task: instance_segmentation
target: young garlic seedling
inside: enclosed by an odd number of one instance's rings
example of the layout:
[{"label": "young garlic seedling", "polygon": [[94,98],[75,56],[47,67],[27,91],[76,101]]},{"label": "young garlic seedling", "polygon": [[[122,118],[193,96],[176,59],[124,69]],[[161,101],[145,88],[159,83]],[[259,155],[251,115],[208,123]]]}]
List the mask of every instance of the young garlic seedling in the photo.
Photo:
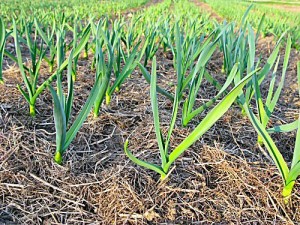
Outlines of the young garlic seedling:
[{"label": "young garlic seedling", "polygon": [[[127,139],[124,144],[124,150],[126,155],[134,162],[139,165],[151,170],[155,171],[161,175],[161,180],[165,179],[173,162],[187,149],[196,141],[208,130],[214,125],[217,121],[230,107],[235,100],[237,96],[241,93],[242,89],[247,82],[251,79],[253,73],[249,74],[242,80],[208,113],[205,117],[200,123],[178,146],[169,154],[169,144],[173,129],[174,128],[179,104],[177,96],[178,92],[176,92],[174,99],[171,123],[168,132],[167,136],[164,140],[160,127],[156,84],[157,79],[156,68],[156,58],[154,56],[152,66],[151,84],[150,92],[154,123],[156,136],[160,152],[161,166],[154,164],[139,159],[134,156],[128,148],[129,141]],[[178,84],[179,86],[183,84]]]},{"label": "young garlic seedling", "polygon": [[[287,132],[297,128],[296,141],[294,149],[293,157],[290,170],[287,163],[268,132],[265,127],[261,122],[254,114],[248,105],[244,101],[245,111],[256,131],[261,138],[265,147],[266,147],[269,153],[276,165],[281,175],[283,180],[284,186],[282,193],[285,203],[289,203],[288,202],[291,197],[291,194],[296,180],[300,173],[300,112],[299,115],[299,119],[291,124],[280,126],[270,129],[269,130],[270,133],[277,132]],[[297,74],[299,93],[300,97],[300,62],[298,62],[297,68]]]}]

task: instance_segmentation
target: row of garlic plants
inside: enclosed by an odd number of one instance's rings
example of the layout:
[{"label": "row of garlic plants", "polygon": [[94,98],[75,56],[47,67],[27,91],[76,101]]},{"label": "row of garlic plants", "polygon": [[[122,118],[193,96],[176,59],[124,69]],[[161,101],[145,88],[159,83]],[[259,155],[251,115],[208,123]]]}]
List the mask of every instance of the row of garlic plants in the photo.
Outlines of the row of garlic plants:
[{"label": "row of garlic plants", "polygon": [[5,21],[10,22],[13,18],[17,21],[21,18],[26,18],[26,20],[30,21],[36,18],[45,25],[48,25],[49,20],[51,22],[53,18],[59,17],[63,14],[67,17],[69,21],[72,21],[72,18],[79,17],[83,19],[87,19],[93,17],[99,18],[105,15],[114,16],[118,15],[125,10],[140,7],[146,4],[150,0],[92,0],[88,1],[76,0],[71,0],[67,1],[61,0],[2,0],[0,5],[0,9],[1,15],[5,20]]},{"label": "row of garlic plants", "polygon": [[212,9],[225,19],[231,21],[240,21],[243,16],[244,11],[252,4],[253,9],[251,14],[249,16],[253,24],[256,29],[258,28],[260,22],[260,18],[264,17],[264,23],[261,32],[262,36],[266,36],[273,35],[278,41],[282,34],[287,30],[291,37],[292,47],[298,50],[300,49],[300,35],[299,31],[300,27],[300,13],[295,11],[289,11],[282,8],[273,7],[272,4],[268,4],[265,2],[260,2],[244,1],[234,0],[229,2],[225,0],[211,0],[206,2],[212,7]]}]

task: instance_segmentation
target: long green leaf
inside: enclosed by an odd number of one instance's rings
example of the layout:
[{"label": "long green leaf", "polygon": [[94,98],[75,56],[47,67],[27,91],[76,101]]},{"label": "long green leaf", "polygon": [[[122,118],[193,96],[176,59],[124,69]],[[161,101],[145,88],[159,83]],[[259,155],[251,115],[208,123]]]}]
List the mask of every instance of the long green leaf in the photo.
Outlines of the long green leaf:
[{"label": "long green leaf", "polygon": [[245,77],[238,85],[231,90],[227,96],[225,96],[221,102],[211,110],[201,122],[188,137],[183,140],[173,151],[169,156],[169,160],[167,164],[163,169],[167,172],[169,168],[174,161],[188,148],[203,135],[206,131],[212,127],[215,123],[229,108],[235,100],[236,98],[240,93],[245,84],[251,79],[252,75],[253,74],[250,74]]},{"label": "long green leaf", "polygon": [[253,83],[255,91],[255,95],[257,108],[259,116],[259,119],[263,126],[265,126],[267,122],[263,119],[266,118],[266,110],[265,112],[263,101],[261,95],[260,87],[258,83],[258,80],[256,75],[254,75],[253,80],[254,81]]},{"label": "long green leaf", "polygon": [[17,60],[22,77],[24,82],[30,99],[31,99],[33,95],[31,85],[26,75],[23,64],[21,52],[20,48],[19,37],[17,30],[16,22],[14,20],[13,22],[13,34],[15,41],[15,47],[17,56]]},{"label": "long green leaf", "polygon": [[280,59],[280,58],[279,56],[273,70],[271,79],[270,83],[267,97],[266,102],[266,106],[267,108],[270,104],[273,96],[274,89],[276,78],[277,77],[276,74],[277,72]]},{"label": "long green leaf", "polygon": [[[51,84],[52,81],[56,78],[57,74],[57,73],[62,71],[67,67],[68,63],[69,60],[67,58],[62,64],[60,68],[54,73],[45,81],[42,84],[36,91],[34,95],[33,94],[33,99],[36,99],[47,86]],[[73,58],[77,57],[78,53],[79,55],[80,53],[89,39],[90,29],[90,23],[85,29],[85,31],[82,38],[76,48],[75,50],[74,48]]]},{"label": "long green leaf", "polygon": [[275,126],[272,128],[267,129],[268,133],[273,133],[282,132],[282,133],[286,132],[290,132],[297,129],[298,127],[298,125],[299,121],[297,120],[291,123],[278,126]]},{"label": "long green leaf", "polygon": [[4,83],[3,82],[3,60],[4,52],[6,37],[6,32],[3,20],[0,16],[0,84]]},{"label": "long green leaf", "polygon": [[204,110],[208,108],[217,101],[217,100],[221,95],[225,93],[226,90],[232,82],[237,73],[238,65],[237,63],[232,69],[232,70],[223,86],[219,91],[217,95],[207,102],[201,105],[201,106],[187,114],[185,118],[184,117],[183,125],[186,126],[188,122],[196,116],[203,112]]},{"label": "long green leaf", "polygon": [[57,94],[53,88],[51,87],[53,86],[49,86],[49,89],[51,93],[53,98],[54,108],[54,117],[56,133],[56,152],[59,152],[61,156],[62,155],[65,141],[66,139],[66,119],[64,110]]},{"label": "long green leaf", "polygon": [[268,108],[269,113],[270,112],[274,112],[273,111],[276,105],[279,98],[281,92],[283,88],[284,84],[285,77],[288,65],[290,55],[291,47],[291,37],[289,37],[287,43],[286,49],[283,66],[282,75],[280,82],[276,91]]},{"label": "long green leaf", "polygon": [[[293,168],[300,160],[300,112],[299,110],[298,127],[296,137],[296,141],[294,151],[292,163],[291,167]],[[297,75],[298,81],[299,97],[300,95],[300,62],[298,62],[297,67]],[[298,169],[298,175],[300,171]]]},{"label": "long green leaf", "polygon": [[[138,63],[138,65],[141,70],[142,74],[147,82],[150,84],[151,78],[151,77],[149,73],[144,66],[140,63]],[[156,89],[158,93],[159,93],[165,96],[172,101],[174,101],[174,96],[167,91],[161,88],[157,85]]]},{"label": "long green leaf", "polygon": [[72,109],[74,94],[74,82],[72,74],[73,72],[72,61],[73,55],[73,51],[71,51],[69,58],[69,62],[67,71],[67,75],[68,91],[66,101],[65,112],[66,118],[67,124],[70,118]]},{"label": "long green leaf", "polygon": [[156,69],[156,57],[153,58],[152,67],[151,81],[150,88],[150,93],[152,110],[153,114],[154,124],[156,136],[158,143],[162,163],[162,167],[166,165],[167,161],[167,156],[165,153],[165,149],[164,142],[161,131],[160,127],[159,116],[158,105],[156,87],[157,80]]},{"label": "long green leaf", "polygon": [[76,119],[68,131],[67,130],[65,145],[64,143],[63,151],[65,151],[68,147],[72,141],[75,137],[77,133],[81,127],[85,120],[89,114],[97,96],[99,91],[98,86],[99,79],[100,78],[96,79],[95,83],[85,104],[82,108]]},{"label": "long green leaf", "polygon": [[300,161],[296,161],[294,165],[290,171],[286,180],[285,185],[289,185],[291,182],[295,181],[300,174]]},{"label": "long green leaf", "polygon": [[274,142],[264,127],[259,121],[253,113],[246,104],[244,104],[245,108],[245,110],[251,122],[258,134],[262,139],[263,142],[272,158],[280,172],[282,176],[284,181],[287,179],[289,171],[288,167],[282,155],[278,149]]},{"label": "long green leaf", "polygon": [[137,158],[132,154],[128,148],[128,140],[126,140],[124,144],[124,150],[126,154],[132,161],[138,165],[154,171],[158,173],[163,177],[166,176],[166,175],[162,169],[162,168],[154,164],[149,163],[144,161]]}]

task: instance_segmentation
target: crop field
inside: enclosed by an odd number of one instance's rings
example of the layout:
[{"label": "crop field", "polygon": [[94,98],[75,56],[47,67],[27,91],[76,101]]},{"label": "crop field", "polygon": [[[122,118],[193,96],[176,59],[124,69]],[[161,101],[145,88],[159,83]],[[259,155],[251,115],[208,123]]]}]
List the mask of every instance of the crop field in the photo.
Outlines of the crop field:
[{"label": "crop field", "polygon": [[300,0],[259,1],[223,0],[68,0],[0,0],[0,224],[138,224],[300,224],[300,218],[300,45]]}]

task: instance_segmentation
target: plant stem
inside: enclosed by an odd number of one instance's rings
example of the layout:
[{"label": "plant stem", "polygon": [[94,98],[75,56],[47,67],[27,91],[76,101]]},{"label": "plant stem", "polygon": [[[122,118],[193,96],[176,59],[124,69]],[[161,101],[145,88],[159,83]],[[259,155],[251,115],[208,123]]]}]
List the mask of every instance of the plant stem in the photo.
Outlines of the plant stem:
[{"label": "plant stem", "polygon": [[98,118],[99,114],[98,111],[94,110],[94,118]]},{"label": "plant stem", "polygon": [[35,117],[36,116],[35,105],[34,104],[30,104],[29,106],[30,116]]},{"label": "plant stem", "polygon": [[265,145],[263,143],[263,139],[259,134],[257,138],[257,143],[261,146]]},{"label": "plant stem", "polygon": [[241,113],[243,117],[246,117],[247,115],[246,111],[243,107]]},{"label": "plant stem", "polygon": [[282,195],[284,199],[284,203],[287,204],[288,204],[289,200],[291,196],[292,190],[295,183],[295,181],[293,181],[291,182],[285,186],[282,192]]},{"label": "plant stem", "polygon": [[84,59],[88,59],[88,42],[85,46],[83,56]]},{"label": "plant stem", "polygon": [[109,105],[111,101],[111,97],[108,92],[107,94],[106,92],[106,105]]},{"label": "plant stem", "polygon": [[49,71],[51,74],[53,71],[53,69],[54,65],[52,64],[50,64]]},{"label": "plant stem", "polygon": [[58,151],[56,151],[54,158],[54,160],[57,164],[61,165],[62,161],[62,154]]},{"label": "plant stem", "polygon": [[162,174],[161,172],[161,175],[160,180],[163,181],[166,179],[167,175],[168,174]]}]

